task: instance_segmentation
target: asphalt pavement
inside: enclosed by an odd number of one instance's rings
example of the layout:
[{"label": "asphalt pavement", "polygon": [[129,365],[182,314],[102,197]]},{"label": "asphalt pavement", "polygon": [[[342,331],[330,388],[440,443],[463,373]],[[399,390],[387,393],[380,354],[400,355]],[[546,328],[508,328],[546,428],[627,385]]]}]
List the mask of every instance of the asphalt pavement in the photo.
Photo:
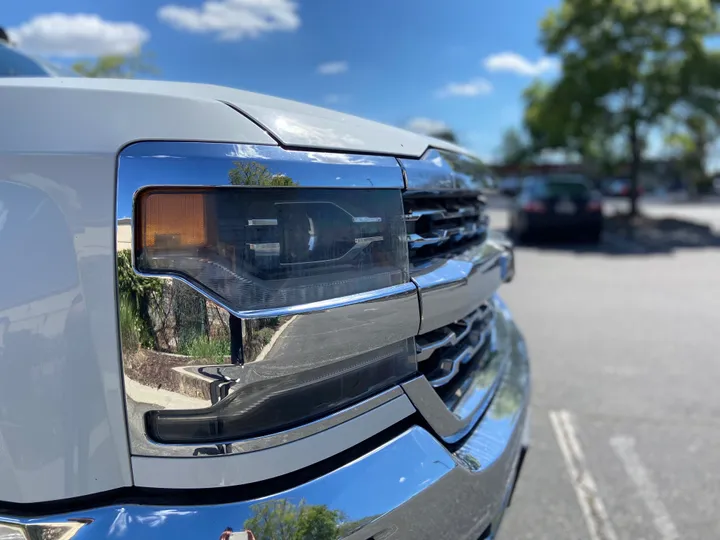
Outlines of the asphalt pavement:
[{"label": "asphalt pavement", "polygon": [[[518,247],[516,279],[501,292],[527,339],[533,369],[532,444],[517,490],[500,532],[500,540],[581,540],[720,539],[720,278],[720,247],[675,248],[659,254],[646,254],[609,237],[597,248],[569,245]],[[720,235],[720,205],[646,203],[642,209],[648,214],[708,223]],[[503,228],[507,217],[497,205],[491,214],[495,227]]]}]

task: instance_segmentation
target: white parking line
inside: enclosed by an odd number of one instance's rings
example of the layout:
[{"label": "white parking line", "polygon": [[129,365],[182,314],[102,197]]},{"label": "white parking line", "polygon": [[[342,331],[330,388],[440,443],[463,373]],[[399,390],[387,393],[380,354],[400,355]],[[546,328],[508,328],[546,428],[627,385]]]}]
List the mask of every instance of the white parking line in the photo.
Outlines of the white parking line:
[{"label": "white parking line", "polygon": [[635,485],[640,496],[643,500],[653,518],[654,525],[662,540],[675,540],[680,538],[678,531],[660,497],[658,489],[652,480],[649,472],[640,459],[635,449],[635,441],[632,437],[624,436],[617,436],[610,439],[610,444],[622,463],[628,475]]},{"label": "white parking line", "polygon": [[578,438],[571,414],[567,410],[549,411],[550,420],[570,477],[571,483],[574,489],[586,523],[591,540],[618,540],[617,535],[608,516],[605,506],[598,492],[596,484],[588,468],[583,451]]}]

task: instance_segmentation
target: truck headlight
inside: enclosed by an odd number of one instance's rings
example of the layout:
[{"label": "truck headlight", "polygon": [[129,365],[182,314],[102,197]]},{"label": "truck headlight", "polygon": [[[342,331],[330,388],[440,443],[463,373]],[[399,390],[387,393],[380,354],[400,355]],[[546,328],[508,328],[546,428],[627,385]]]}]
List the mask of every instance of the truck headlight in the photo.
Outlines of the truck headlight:
[{"label": "truck headlight", "polygon": [[[208,406],[194,409],[164,408],[143,413],[145,434],[156,443],[181,445],[210,444],[259,437],[305,424],[374,395],[411,376],[416,370],[413,336],[419,323],[416,290],[410,279],[401,189],[360,189],[230,186],[211,187],[159,186],[140,187],[134,194],[132,226],[134,268],[143,275],[169,277],[185,282],[198,293],[230,312],[231,350],[240,342],[239,352],[231,351],[216,365],[188,360],[186,365],[173,368],[173,377],[212,381]],[[247,347],[253,336],[265,330],[274,334],[263,338],[266,353],[259,362],[257,347]],[[126,377],[140,362],[129,358],[125,362]]]},{"label": "truck headlight", "polygon": [[408,257],[405,240],[402,201],[399,191],[323,189],[222,187],[218,188],[148,188],[140,191],[135,198],[135,266],[141,273],[179,276],[237,315],[253,315],[253,311],[278,309],[321,302],[402,284],[409,281]]}]

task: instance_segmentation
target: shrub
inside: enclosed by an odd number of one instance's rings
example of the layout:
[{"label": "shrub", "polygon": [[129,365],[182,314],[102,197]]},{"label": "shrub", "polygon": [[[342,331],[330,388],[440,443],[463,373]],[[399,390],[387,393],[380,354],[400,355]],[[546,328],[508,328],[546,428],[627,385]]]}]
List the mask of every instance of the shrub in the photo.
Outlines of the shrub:
[{"label": "shrub", "polygon": [[194,339],[187,341],[181,349],[181,353],[192,357],[212,360],[219,364],[223,363],[225,359],[230,353],[230,343],[229,339],[215,338],[209,338],[205,336],[199,336]]},{"label": "shrub", "polygon": [[153,298],[162,294],[162,280],[154,278],[148,278],[140,276],[133,270],[132,266],[130,250],[123,250],[117,253],[118,286],[121,297],[126,299],[135,316],[137,323],[137,330],[140,343],[146,346],[156,346],[156,342],[149,307]]},{"label": "shrub", "polygon": [[120,333],[123,349],[132,352],[138,351],[140,344],[140,321],[134,308],[131,300],[125,296],[121,296],[119,304],[119,313]]},{"label": "shrub", "polygon": [[173,287],[173,293],[171,299],[171,304],[177,341],[177,347],[181,350],[186,348],[200,336],[208,336],[207,311],[207,303],[206,299],[190,287],[182,282],[174,282]]}]

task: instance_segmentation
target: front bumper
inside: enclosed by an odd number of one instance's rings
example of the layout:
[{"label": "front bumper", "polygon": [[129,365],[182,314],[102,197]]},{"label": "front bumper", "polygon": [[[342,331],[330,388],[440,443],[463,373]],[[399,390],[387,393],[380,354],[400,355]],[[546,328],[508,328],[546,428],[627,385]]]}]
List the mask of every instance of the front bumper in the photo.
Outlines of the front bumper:
[{"label": "front bumper", "polygon": [[[228,526],[237,533],[249,528],[258,540],[296,537],[298,530],[305,531],[306,537],[320,540],[340,537],[358,540],[443,538],[472,540],[492,538],[510,498],[528,441],[529,366],[525,347],[521,340],[521,346],[515,349],[500,386],[488,410],[472,432],[454,447],[448,448],[426,429],[416,425],[361,457],[318,478],[272,496],[222,504],[206,504],[199,495],[196,505],[142,504],[129,498],[126,503],[29,518],[0,515],[0,540],[21,540],[24,529],[27,538],[97,539],[120,538],[139,540],[161,538],[218,539]],[[54,536],[42,536],[54,528]],[[247,538],[239,534],[230,538]]]}]

